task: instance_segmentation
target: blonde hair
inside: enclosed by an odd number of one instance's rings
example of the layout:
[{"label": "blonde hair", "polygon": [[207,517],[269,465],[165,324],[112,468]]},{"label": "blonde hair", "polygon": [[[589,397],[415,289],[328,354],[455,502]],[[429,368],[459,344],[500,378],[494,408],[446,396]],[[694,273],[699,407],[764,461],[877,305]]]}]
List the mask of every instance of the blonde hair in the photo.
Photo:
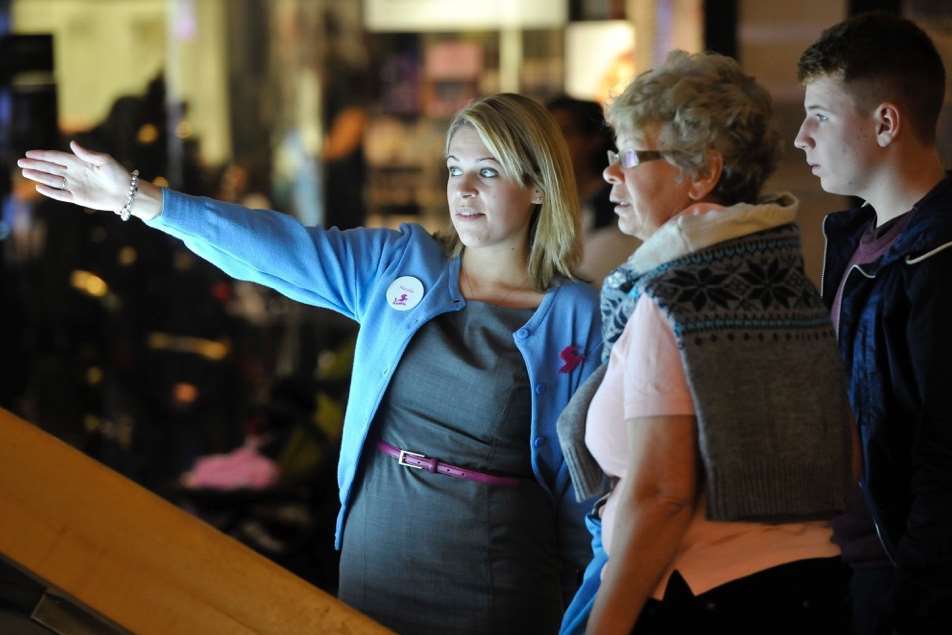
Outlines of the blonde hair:
[{"label": "blonde hair", "polygon": [[734,59],[714,53],[689,54],[683,51],[672,51],[660,67],[643,72],[609,105],[606,118],[619,135],[633,133],[652,124],[660,125],[659,149],[668,151],[665,158],[691,176],[697,176],[706,164],[710,150],[719,151],[724,160],[722,174],[712,194],[717,202],[727,205],[743,202],[755,202],[764,183],[776,167],[779,151],[779,136],[772,126],[772,102],[768,93],[754,78],[745,74]]},{"label": "blonde hair", "polygon": [[[579,237],[579,206],[571,160],[567,146],[555,120],[541,104],[519,94],[503,93],[475,100],[456,114],[447,131],[445,149],[447,153],[454,134],[463,126],[471,126],[494,158],[500,163],[504,177],[523,185],[537,188],[543,195],[543,203],[533,206],[529,237],[528,275],[537,291],[546,291],[557,274],[571,279],[581,256]],[[454,231],[443,239],[451,255],[458,256],[464,247]]]}]

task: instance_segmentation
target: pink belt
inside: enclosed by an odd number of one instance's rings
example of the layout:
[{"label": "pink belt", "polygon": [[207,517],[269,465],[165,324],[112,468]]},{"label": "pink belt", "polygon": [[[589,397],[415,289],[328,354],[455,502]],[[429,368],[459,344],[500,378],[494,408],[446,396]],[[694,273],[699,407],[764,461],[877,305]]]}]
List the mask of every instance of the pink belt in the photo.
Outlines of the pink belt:
[{"label": "pink belt", "polygon": [[521,479],[494,475],[442,462],[435,458],[426,456],[422,454],[400,449],[383,441],[377,441],[377,448],[380,452],[398,459],[399,464],[406,467],[416,469],[424,469],[432,473],[438,473],[455,478],[469,480],[489,485],[512,487],[518,486]]}]

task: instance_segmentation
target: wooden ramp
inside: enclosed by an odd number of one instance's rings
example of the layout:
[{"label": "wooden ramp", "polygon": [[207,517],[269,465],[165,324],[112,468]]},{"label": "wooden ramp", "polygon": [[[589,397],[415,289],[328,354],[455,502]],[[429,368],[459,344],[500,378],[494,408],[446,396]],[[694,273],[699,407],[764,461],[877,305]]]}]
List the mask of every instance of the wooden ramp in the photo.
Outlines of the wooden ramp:
[{"label": "wooden ramp", "polygon": [[0,555],[45,583],[130,632],[143,635],[272,633],[277,634],[328,634],[387,633],[391,632],[243,545],[7,411],[0,409]]}]

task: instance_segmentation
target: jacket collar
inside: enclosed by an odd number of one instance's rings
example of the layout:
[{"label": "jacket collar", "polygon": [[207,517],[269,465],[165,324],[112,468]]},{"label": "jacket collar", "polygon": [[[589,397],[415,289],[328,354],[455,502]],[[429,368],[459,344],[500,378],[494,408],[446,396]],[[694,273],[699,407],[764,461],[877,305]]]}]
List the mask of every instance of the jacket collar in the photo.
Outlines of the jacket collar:
[{"label": "jacket collar", "polygon": [[952,178],[948,175],[913,206],[908,225],[884,258],[884,263],[903,257],[908,260],[917,258],[952,240]]},{"label": "jacket collar", "polygon": [[767,198],[756,204],[741,203],[728,207],[710,203],[701,203],[690,206],[674,216],[660,228],[633,253],[628,262],[635,272],[644,273],[664,263],[724,241],[791,223],[795,220],[799,202],[792,194],[783,193]]},{"label": "jacket collar", "polygon": [[[910,217],[906,227],[876,265],[864,267],[872,275],[882,267],[901,259],[914,260],[952,240],[952,176],[947,175],[909,210]],[[875,211],[869,204],[856,208],[831,214],[825,220],[825,232],[828,239],[836,242],[838,253],[848,260],[852,255],[864,232],[875,219]]]}]

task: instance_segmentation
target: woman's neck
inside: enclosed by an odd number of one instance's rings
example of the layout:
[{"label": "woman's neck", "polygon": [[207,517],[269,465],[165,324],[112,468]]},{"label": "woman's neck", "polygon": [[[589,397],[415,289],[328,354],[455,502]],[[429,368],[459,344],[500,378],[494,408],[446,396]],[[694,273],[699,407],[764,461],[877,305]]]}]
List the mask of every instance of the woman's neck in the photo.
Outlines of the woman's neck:
[{"label": "woman's neck", "polygon": [[525,254],[519,254],[509,251],[502,253],[497,250],[487,249],[463,249],[460,277],[460,290],[466,300],[476,300],[498,305],[516,308],[532,308],[537,306],[544,295],[536,290],[528,272],[528,260]]}]

